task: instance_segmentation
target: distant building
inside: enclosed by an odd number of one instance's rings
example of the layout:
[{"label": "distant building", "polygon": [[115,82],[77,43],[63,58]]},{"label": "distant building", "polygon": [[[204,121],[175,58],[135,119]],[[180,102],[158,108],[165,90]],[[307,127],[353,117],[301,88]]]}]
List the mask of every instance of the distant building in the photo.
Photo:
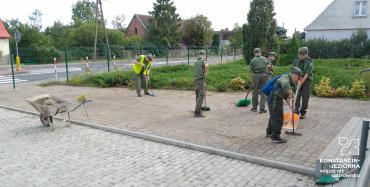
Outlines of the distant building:
[{"label": "distant building", "polygon": [[368,0],[334,0],[314,21],[305,28],[306,32],[306,40],[319,39],[326,39],[331,41],[335,40],[348,39],[355,33],[360,29],[366,29],[369,37],[370,35],[370,6]]},{"label": "distant building", "polygon": [[5,26],[3,21],[1,19],[0,22],[0,63],[8,63],[9,56],[10,52],[9,47],[9,38],[11,37]]},{"label": "distant building", "polygon": [[223,30],[214,32],[218,34],[219,34],[220,38],[220,47],[223,46],[229,46],[230,44],[230,39],[233,34],[233,32],[227,29]]},{"label": "distant building", "polygon": [[149,20],[152,19],[152,16],[147,15],[143,15],[135,14],[129,24],[127,28],[127,35],[130,36],[137,36],[144,37],[148,31]]},{"label": "distant building", "polygon": [[[152,18],[153,20],[153,17],[149,15],[145,15],[135,14],[129,24],[126,31],[128,36],[138,36],[143,37],[147,34],[148,30],[149,23]],[[184,24],[186,20],[181,20],[180,23],[181,23],[180,30],[182,31],[184,27]]]}]

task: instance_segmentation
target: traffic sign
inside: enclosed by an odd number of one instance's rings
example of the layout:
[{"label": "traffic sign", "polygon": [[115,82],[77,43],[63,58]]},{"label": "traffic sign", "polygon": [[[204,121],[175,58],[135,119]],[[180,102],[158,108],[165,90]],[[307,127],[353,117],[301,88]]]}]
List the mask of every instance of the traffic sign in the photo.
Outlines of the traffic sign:
[{"label": "traffic sign", "polygon": [[21,38],[21,34],[17,29],[14,34],[14,37],[17,43],[19,43],[19,42]]}]

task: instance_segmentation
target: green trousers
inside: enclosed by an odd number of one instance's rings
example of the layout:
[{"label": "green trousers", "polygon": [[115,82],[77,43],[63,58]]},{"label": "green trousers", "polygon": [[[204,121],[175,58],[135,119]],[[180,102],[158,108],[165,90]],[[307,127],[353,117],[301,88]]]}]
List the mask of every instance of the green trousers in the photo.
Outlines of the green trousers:
[{"label": "green trousers", "polygon": [[272,94],[268,99],[268,104],[270,117],[268,122],[268,126],[266,130],[267,135],[268,134],[272,134],[272,136],[276,138],[280,136],[284,121],[283,101],[283,99],[278,96],[274,94]]},{"label": "green trousers", "polygon": [[[311,92],[311,80],[306,80],[300,89],[297,94],[297,99],[295,102],[295,113],[299,114],[304,115],[307,113],[308,105],[309,100]],[[302,100],[302,104],[301,102]]]},{"label": "green trousers", "polygon": [[133,74],[135,83],[136,91],[138,95],[141,94],[141,90],[142,88],[144,89],[144,93],[148,93],[148,87],[147,80],[144,74],[143,73],[142,71],[141,73],[137,74],[135,73]]},{"label": "green trousers", "polygon": [[[255,73],[254,75],[253,73],[252,84],[253,93],[252,98],[252,104],[253,108],[257,109],[258,103],[260,106],[260,110],[261,110],[265,109],[265,105],[266,101],[265,97],[261,90],[262,90],[263,85],[265,84],[267,80],[267,76],[266,73]],[[260,104],[259,101],[259,94],[260,96]]]},{"label": "green trousers", "polygon": [[203,101],[205,94],[205,89],[204,84],[205,86],[205,80],[203,79],[198,79],[194,81],[195,85],[196,102],[195,113],[200,113],[202,112],[201,108],[202,108]]}]

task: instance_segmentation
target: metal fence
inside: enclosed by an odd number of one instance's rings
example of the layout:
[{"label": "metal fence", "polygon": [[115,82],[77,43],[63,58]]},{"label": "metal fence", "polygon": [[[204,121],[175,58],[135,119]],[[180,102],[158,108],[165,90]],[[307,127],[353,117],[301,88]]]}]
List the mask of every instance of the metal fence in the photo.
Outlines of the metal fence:
[{"label": "metal fence", "polygon": [[242,58],[242,50],[225,47],[216,48],[214,47],[187,47],[171,48],[151,46],[140,46],[135,48],[131,47],[112,46],[108,52],[107,48],[97,48],[96,57],[94,61],[94,48],[89,48],[83,47],[77,48],[67,48],[61,51],[54,48],[19,49],[19,54],[22,66],[21,70],[16,71],[15,60],[15,53],[11,52],[10,59],[12,70],[14,71],[13,75],[23,77],[29,74],[33,74],[35,79],[46,80],[65,79],[68,81],[71,76],[82,75],[88,73],[97,73],[108,72],[114,70],[130,70],[132,64],[139,55],[150,54],[154,56],[153,68],[160,66],[184,64],[192,64],[196,61],[200,50],[206,50],[206,58],[210,64],[223,63],[238,60]]},{"label": "metal fence", "polygon": [[[237,49],[226,47],[187,47],[171,48],[152,46],[126,47],[118,46],[112,46],[109,51],[104,47],[96,49],[96,61],[108,60],[111,61],[115,60],[120,61],[127,61],[131,62],[133,60],[139,55],[146,54],[152,54],[158,59],[163,59],[168,64],[179,61],[190,64],[197,56],[200,50],[205,50],[207,59],[212,59],[216,58],[220,61],[224,61],[228,58],[232,57],[239,58],[242,54],[241,49]],[[30,65],[39,64],[48,64],[52,62],[55,57],[59,61],[64,61],[66,57],[71,62],[88,60],[93,62],[94,52],[94,48],[80,47],[75,47],[73,48],[68,48],[61,50],[57,50],[54,48],[45,48],[23,49],[18,50],[20,55],[22,64]]]}]

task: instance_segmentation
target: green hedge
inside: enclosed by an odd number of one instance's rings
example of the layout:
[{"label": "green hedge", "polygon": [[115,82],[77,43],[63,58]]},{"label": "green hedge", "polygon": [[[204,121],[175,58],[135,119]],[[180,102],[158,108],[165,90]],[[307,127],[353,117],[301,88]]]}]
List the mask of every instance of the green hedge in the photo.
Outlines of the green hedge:
[{"label": "green hedge", "polygon": [[[370,85],[369,73],[359,74],[360,70],[370,67],[370,60],[358,59],[319,59],[314,61],[314,75],[313,86],[320,83],[321,77],[328,77],[331,81],[331,85],[335,88],[343,86],[350,87],[355,80],[363,79],[367,85]],[[208,90],[217,91],[225,91],[232,90],[235,86],[230,84],[230,80],[240,77],[245,81],[245,88],[250,88],[251,80],[248,66],[246,66],[244,60],[234,62],[225,64],[211,65],[209,69],[209,73],[206,80]],[[186,65],[176,65],[174,66],[169,66],[159,67],[152,70],[151,85],[152,83],[153,88],[162,89],[169,89],[190,90],[194,90],[194,83],[192,71],[192,66]],[[109,87],[124,86],[132,86],[132,72],[128,71],[113,71],[115,72],[92,75],[89,74],[72,78],[69,84],[79,86]],[[275,70],[277,74],[281,74],[290,71],[291,65],[285,66],[277,66]]]}]

